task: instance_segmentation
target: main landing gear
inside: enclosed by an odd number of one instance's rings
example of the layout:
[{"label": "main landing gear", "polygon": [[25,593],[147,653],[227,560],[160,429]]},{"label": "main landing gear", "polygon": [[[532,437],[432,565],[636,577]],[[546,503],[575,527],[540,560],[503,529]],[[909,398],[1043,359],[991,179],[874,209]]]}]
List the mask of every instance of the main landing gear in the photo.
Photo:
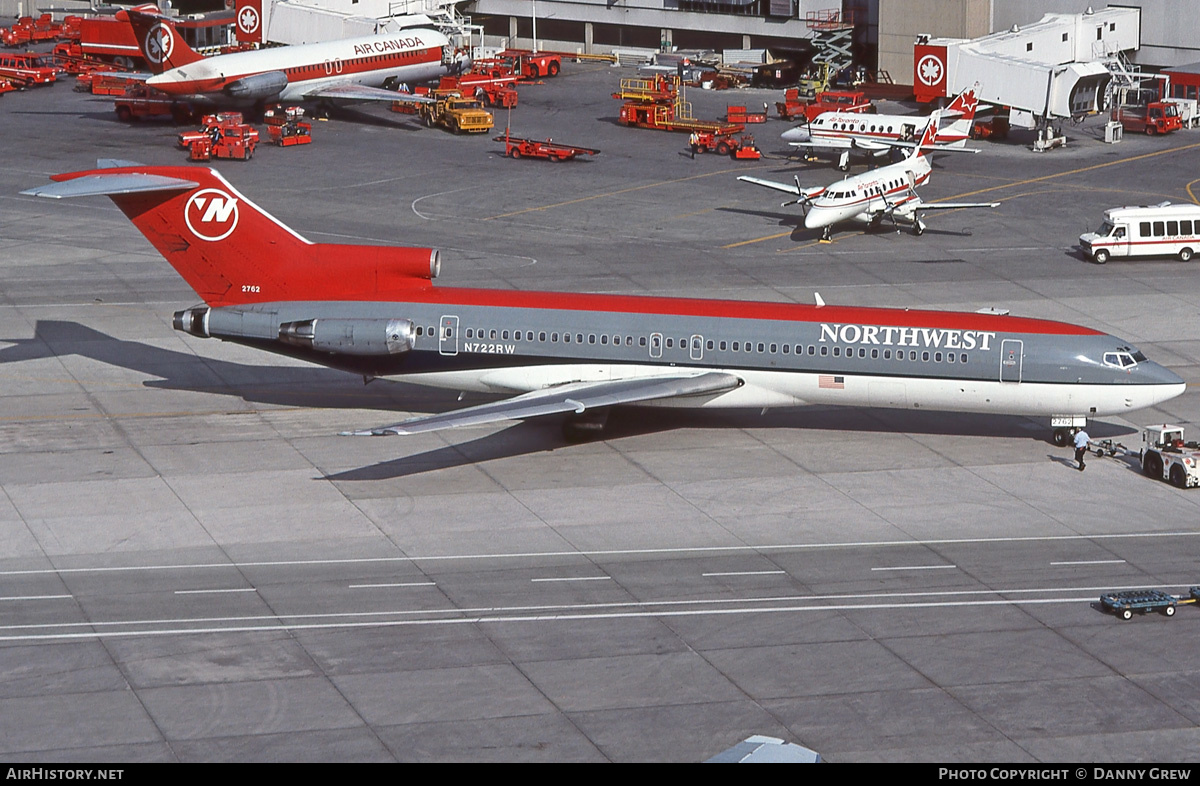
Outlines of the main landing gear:
[{"label": "main landing gear", "polygon": [[1053,441],[1056,447],[1066,447],[1067,445],[1072,443],[1072,429],[1068,428],[1055,428],[1053,434]]},{"label": "main landing gear", "polygon": [[568,443],[575,444],[597,440],[602,438],[609,414],[607,410],[596,412],[590,412],[580,415],[568,415],[562,425],[562,436]]}]

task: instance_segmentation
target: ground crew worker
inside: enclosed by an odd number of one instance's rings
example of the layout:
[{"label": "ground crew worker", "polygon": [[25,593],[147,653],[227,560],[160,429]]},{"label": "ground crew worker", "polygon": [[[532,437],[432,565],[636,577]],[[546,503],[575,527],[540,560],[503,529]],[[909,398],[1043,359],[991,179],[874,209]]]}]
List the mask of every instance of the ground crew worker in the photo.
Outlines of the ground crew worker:
[{"label": "ground crew worker", "polygon": [[699,147],[699,137],[698,132],[694,131],[690,134],[689,141],[692,159],[694,160]]},{"label": "ground crew worker", "polygon": [[1084,429],[1080,428],[1075,433],[1074,439],[1075,455],[1075,459],[1078,463],[1078,467],[1079,471],[1084,471],[1085,465],[1084,461],[1090,441],[1090,437]]}]

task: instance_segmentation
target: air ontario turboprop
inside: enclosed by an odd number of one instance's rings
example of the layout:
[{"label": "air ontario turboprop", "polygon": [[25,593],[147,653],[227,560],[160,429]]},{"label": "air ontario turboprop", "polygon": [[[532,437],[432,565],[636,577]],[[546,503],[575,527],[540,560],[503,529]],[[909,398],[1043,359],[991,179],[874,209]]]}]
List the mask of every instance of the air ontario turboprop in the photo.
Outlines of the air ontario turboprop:
[{"label": "air ontario turboprop", "polygon": [[932,148],[937,126],[936,114],[927,121],[919,143],[902,161],[844,179],[826,187],[803,189],[796,178],[794,185],[747,176],[738,176],[739,180],[795,195],[796,199],[785,202],[781,206],[799,204],[805,213],[805,228],[822,230],[822,241],[830,241],[833,224],[852,221],[878,226],[885,219],[910,224],[915,235],[921,235],[926,228],[921,215],[929,210],[952,210],[968,208],[996,208],[999,202],[975,203],[924,202],[916,192],[916,188],[928,182],[932,166],[922,151]]},{"label": "air ontario turboprop", "polygon": [[376,100],[395,101],[398,97],[397,91],[382,89],[386,85],[432,80],[470,65],[467,56],[456,53],[445,35],[433,28],[408,28],[385,34],[308,44],[276,47],[204,57],[190,48],[165,17],[133,9],[121,12],[127,14],[144,57],[154,75],[147,80],[148,85],[173,96],[209,104],[260,104],[267,101],[340,100],[357,101]]},{"label": "air ontario turboprop", "polygon": [[43,197],[108,196],[205,302],[174,314],[174,328],[200,338],[218,338],[362,375],[498,396],[500,400],[354,433],[406,434],[564,413],[569,440],[599,432],[610,407],[627,404],[701,408],[766,408],[814,404],[1044,416],[1079,425],[1089,417],[1121,414],[1160,403],[1184,392],[1185,382],[1120,338],[1074,324],[990,314],[798,304],[436,287],[440,256],[434,249],[312,243],[268,215],[208,167],[149,167],[110,161],[115,167],[56,175],[53,183],[23,193]]},{"label": "air ontario turboprop", "polygon": [[[851,156],[875,159],[893,155],[917,145],[916,136],[931,118],[916,118],[911,116],[853,113],[832,111],[819,115],[810,122],[795,126],[782,134],[781,138],[792,146],[807,149],[806,159],[822,155],[836,155],[840,171],[849,170]],[[938,122],[949,117],[953,121],[936,131],[933,145],[926,148],[941,152],[979,152],[965,147],[978,105],[976,86],[963,91],[945,110],[935,110],[931,116]]]}]

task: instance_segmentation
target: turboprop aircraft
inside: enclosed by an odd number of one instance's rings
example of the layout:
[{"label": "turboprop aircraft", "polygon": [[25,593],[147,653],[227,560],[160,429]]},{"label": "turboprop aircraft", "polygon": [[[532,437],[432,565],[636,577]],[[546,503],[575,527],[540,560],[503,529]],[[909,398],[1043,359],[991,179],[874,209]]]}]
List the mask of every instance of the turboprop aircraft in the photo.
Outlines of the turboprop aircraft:
[{"label": "turboprop aircraft", "polygon": [[621,405],[709,408],[764,408],[814,404],[952,411],[1066,418],[1075,426],[1090,417],[1127,413],[1181,395],[1185,382],[1120,338],[1078,325],[995,314],[832,306],[719,300],[435,287],[441,257],[435,249],[312,243],[260,209],[212,169],[101,162],[111,167],[52,176],[54,182],[22,193],[44,197],[108,196],[205,302],[174,313],[173,327],[194,337],[222,339],[358,374],[368,381],[382,378],[497,396],[500,400],[352,433],[364,435],[407,434],[557,414],[568,415],[564,432],[571,441],[599,433],[610,408]]},{"label": "turboprop aircraft", "polygon": [[470,64],[466,56],[455,53],[446,36],[433,28],[408,28],[384,34],[317,43],[269,48],[204,57],[190,48],[166,17],[143,10],[118,11],[128,16],[143,56],[153,73],[146,84],[168,94],[200,103],[261,103],[269,101],[340,100],[358,101],[373,100],[393,101],[400,97],[416,98],[383,88],[384,84],[417,83],[460,71]]},{"label": "turboprop aircraft", "polygon": [[937,124],[946,117],[954,118],[949,124],[937,130],[931,150],[948,152],[979,152],[965,147],[977,108],[976,85],[957,96],[945,110],[936,110],[926,119],[911,116],[836,112],[825,112],[808,123],[798,125],[784,132],[780,137],[793,146],[807,149],[806,158],[835,153],[840,171],[848,171],[852,155],[874,160],[916,147],[919,130],[934,117]]},{"label": "turboprop aircraft", "polygon": [[916,192],[916,188],[928,182],[931,172],[931,165],[923,151],[934,147],[933,140],[937,132],[936,115],[928,120],[919,142],[902,161],[847,178],[825,187],[803,189],[796,177],[794,185],[748,176],[738,176],[739,180],[791,194],[798,197],[781,205],[799,204],[805,213],[805,228],[822,230],[821,241],[830,242],[833,225],[853,220],[877,227],[885,219],[910,224],[915,235],[922,235],[926,227],[921,217],[925,211],[973,208],[996,208],[1000,203],[926,203]]}]

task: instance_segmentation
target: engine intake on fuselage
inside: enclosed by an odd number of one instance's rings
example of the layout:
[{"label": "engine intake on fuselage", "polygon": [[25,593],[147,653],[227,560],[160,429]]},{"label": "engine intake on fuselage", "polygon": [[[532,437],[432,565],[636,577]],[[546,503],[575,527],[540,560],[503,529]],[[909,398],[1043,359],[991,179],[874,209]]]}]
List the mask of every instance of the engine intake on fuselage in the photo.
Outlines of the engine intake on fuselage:
[{"label": "engine intake on fuselage", "polygon": [[278,336],[281,342],[320,351],[359,356],[377,356],[401,354],[411,350],[415,341],[415,329],[412,321],[405,319],[321,318],[301,321],[287,322],[280,325]]}]

